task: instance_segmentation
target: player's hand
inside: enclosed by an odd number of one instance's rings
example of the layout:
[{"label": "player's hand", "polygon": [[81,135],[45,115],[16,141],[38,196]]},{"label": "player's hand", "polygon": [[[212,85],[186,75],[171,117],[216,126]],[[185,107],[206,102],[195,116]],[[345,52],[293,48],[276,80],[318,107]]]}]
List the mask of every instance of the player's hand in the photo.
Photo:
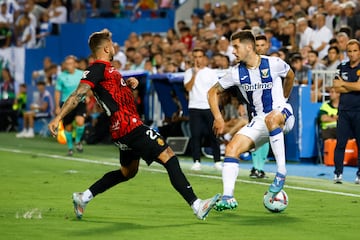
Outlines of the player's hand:
[{"label": "player's hand", "polygon": [[131,77],[127,79],[126,82],[127,86],[132,87],[130,88],[134,89],[138,86],[139,82],[135,77]]},{"label": "player's hand", "polygon": [[218,119],[214,119],[213,128],[214,134],[217,136],[222,135],[224,131],[225,123],[223,118],[216,118]]},{"label": "player's hand", "polygon": [[59,120],[56,116],[48,125],[48,128],[52,136],[55,137],[57,136],[57,131],[59,124]]}]

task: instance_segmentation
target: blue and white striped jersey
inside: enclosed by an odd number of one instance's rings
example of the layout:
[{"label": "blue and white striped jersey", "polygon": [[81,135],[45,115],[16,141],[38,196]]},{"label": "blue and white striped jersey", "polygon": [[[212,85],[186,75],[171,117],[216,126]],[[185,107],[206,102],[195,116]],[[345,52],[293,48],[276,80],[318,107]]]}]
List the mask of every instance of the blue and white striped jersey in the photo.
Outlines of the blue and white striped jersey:
[{"label": "blue and white striped jersey", "polygon": [[287,74],[290,69],[289,65],[281,59],[277,57],[261,56],[261,62],[258,68],[248,69],[244,63],[240,63],[230,68],[226,74],[219,78],[219,84],[225,89],[226,89],[232,86],[238,86],[241,92],[250,105],[253,116],[258,115],[263,115],[268,113],[275,109],[281,108],[287,103],[283,93],[283,82],[282,80]]}]

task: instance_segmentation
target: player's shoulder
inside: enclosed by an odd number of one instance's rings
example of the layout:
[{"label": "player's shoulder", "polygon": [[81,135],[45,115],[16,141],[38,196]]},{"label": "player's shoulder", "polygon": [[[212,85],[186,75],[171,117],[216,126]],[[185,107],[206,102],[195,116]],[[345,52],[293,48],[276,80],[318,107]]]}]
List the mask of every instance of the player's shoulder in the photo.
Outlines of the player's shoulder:
[{"label": "player's shoulder", "polygon": [[93,64],[89,65],[85,71],[83,72],[86,73],[88,75],[103,75],[107,65],[101,62],[94,62]]}]

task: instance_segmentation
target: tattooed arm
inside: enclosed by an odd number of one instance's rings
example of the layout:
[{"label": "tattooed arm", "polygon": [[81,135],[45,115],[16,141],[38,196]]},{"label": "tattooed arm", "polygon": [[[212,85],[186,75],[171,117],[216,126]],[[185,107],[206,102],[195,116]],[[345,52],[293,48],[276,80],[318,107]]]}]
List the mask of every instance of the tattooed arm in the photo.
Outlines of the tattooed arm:
[{"label": "tattooed arm", "polygon": [[48,127],[52,135],[55,136],[57,135],[57,130],[60,119],[61,120],[70,112],[74,109],[75,109],[78,104],[85,98],[87,93],[90,89],[89,85],[84,83],[80,83],[77,88],[69,97],[65,102],[57,116],[49,123]]}]

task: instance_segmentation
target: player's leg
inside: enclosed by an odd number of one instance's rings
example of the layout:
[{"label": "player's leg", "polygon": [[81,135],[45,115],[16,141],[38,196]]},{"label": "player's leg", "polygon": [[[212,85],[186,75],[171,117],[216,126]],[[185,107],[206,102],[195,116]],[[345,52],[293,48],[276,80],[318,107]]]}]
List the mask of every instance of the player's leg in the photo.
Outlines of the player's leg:
[{"label": "player's leg", "polygon": [[76,111],[76,115],[75,119],[76,125],[75,131],[76,133],[75,140],[76,150],[79,152],[83,152],[83,147],[81,141],[82,138],[85,130],[85,125],[86,109],[86,105],[85,103],[81,103],[77,106]]},{"label": "player's leg", "polygon": [[286,167],[285,148],[283,127],[285,123],[286,118],[284,116],[279,110],[274,110],[268,114],[265,118],[265,123],[269,132],[269,139],[270,145],[274,155],[277,165],[277,172],[273,182],[270,186],[269,191],[273,193],[277,193],[282,189],[285,182],[286,172],[287,174]]},{"label": "player's leg", "polygon": [[220,194],[217,194],[211,198],[203,200],[198,198],[195,194],[191,185],[184,174],[179,164],[178,158],[170,147],[167,147],[158,157],[158,161],[165,167],[168,173],[169,178],[172,185],[180,194],[191,207],[194,213],[199,219],[204,220],[217,201],[220,197]]},{"label": "player's leg", "polygon": [[245,152],[254,147],[254,142],[250,138],[245,135],[239,133],[234,135],[230,142],[227,145],[225,151],[225,155],[222,172],[223,190],[223,195],[221,200],[216,203],[215,209],[220,211],[237,208],[238,204],[234,197],[234,192],[236,180],[238,176],[239,170],[239,155],[244,152]]},{"label": "player's leg", "polygon": [[76,215],[79,220],[82,216],[86,206],[95,196],[106,191],[119,183],[127,181],[132,178],[137,174],[139,165],[139,159],[138,154],[128,149],[126,150],[120,150],[120,161],[121,165],[120,169],[108,172],[101,178],[94,183],[87,189],[83,192],[77,192],[73,193],[73,197],[74,209]]}]

